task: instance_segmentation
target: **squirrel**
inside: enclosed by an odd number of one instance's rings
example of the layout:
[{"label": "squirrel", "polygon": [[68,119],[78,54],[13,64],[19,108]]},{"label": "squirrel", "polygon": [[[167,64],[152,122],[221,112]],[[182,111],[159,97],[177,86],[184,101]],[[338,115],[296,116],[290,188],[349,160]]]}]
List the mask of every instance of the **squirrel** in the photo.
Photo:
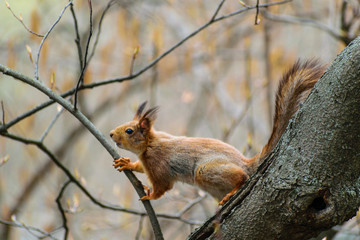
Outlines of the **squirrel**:
[{"label": "squirrel", "polygon": [[118,171],[129,170],[145,173],[149,179],[153,188],[152,192],[146,187],[147,195],[139,199],[143,201],[160,198],[164,193],[172,188],[174,183],[178,181],[194,185],[207,192],[220,202],[218,204],[222,205],[243,186],[247,180],[257,169],[260,164],[270,153],[275,147],[286,128],[290,119],[305,100],[315,84],[325,71],[326,67],[315,60],[310,60],[303,62],[298,60],[283,76],[279,84],[276,96],[274,120],[272,132],[268,142],[258,154],[251,158],[246,157],[234,147],[217,139],[179,136],[174,136],[167,133],[155,130],[153,126],[156,119],[158,107],[152,108],[143,113],[147,102],[142,103],[137,110],[133,120],[119,126],[110,132],[110,136],[118,147],[133,152],[138,156],[139,160],[132,163],[129,158],[120,158],[115,160],[113,165]]}]

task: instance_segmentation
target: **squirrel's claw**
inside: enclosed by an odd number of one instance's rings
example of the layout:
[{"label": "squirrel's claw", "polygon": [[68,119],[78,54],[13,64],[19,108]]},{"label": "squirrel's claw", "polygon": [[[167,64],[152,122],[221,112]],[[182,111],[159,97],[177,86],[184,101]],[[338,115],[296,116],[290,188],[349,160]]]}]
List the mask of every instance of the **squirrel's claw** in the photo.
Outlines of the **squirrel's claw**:
[{"label": "squirrel's claw", "polygon": [[150,188],[148,186],[144,185],[143,186],[143,187],[146,192],[147,196],[150,196]]},{"label": "squirrel's claw", "polygon": [[220,204],[221,206],[225,204],[227,202],[228,202],[231,197],[236,193],[236,189],[234,189],[234,190],[224,196],[224,198],[219,202],[219,206]]},{"label": "squirrel's claw", "polygon": [[146,196],[141,197],[139,200],[140,201],[150,200],[150,197],[146,195]]},{"label": "squirrel's claw", "polygon": [[140,198],[139,201],[143,201],[153,199],[151,195],[151,191],[149,187],[145,185],[143,185],[144,189],[146,193],[146,195]]},{"label": "squirrel's claw", "polygon": [[228,200],[229,202],[229,200],[232,195],[230,196],[226,195],[219,203],[219,205],[223,206],[221,205],[224,205]]}]

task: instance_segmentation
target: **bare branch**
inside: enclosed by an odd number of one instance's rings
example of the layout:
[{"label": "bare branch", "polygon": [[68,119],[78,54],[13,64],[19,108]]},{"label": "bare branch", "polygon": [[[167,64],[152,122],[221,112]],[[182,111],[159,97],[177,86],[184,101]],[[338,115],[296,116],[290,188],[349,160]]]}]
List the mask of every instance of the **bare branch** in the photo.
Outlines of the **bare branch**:
[{"label": "bare branch", "polygon": [[283,15],[275,15],[267,11],[262,11],[262,15],[266,18],[273,21],[286,23],[295,24],[301,24],[306,25],[317,28],[324,31],[336,39],[343,41],[347,41],[344,36],[343,36],[339,33],[335,31],[330,27],[326,25],[316,21],[312,19],[296,17]]},{"label": "bare branch", "polygon": [[92,4],[91,0],[88,0],[89,10],[89,20],[90,24],[89,29],[89,33],[86,46],[85,49],[85,53],[84,57],[83,64],[80,76],[77,82],[76,89],[75,87],[74,106],[75,111],[77,108],[77,99],[79,87],[83,84],[84,76],[87,66],[87,58],[89,49],[90,41],[92,36],[93,28],[92,23],[93,25],[92,14]]},{"label": "bare branch", "polygon": [[70,6],[70,10],[73,18],[75,31],[76,36],[75,41],[77,48],[78,55],[80,67],[79,65],[80,72],[82,70],[83,66],[83,59],[82,54],[81,41],[79,31],[78,24],[75,12],[73,5],[73,3],[71,3]]},{"label": "bare branch", "polygon": [[213,21],[216,17],[222,7],[225,2],[225,0],[222,0],[218,6],[210,21]]},{"label": "bare branch", "polygon": [[259,0],[257,0],[256,6],[256,10],[255,23],[253,24],[258,25],[260,23],[259,16]]},{"label": "bare branch", "polygon": [[[51,100],[45,102],[22,114],[10,121],[6,124],[0,125],[0,133],[4,131],[5,131],[24,119],[51,105],[57,101]],[[75,90],[76,89],[72,89],[60,95],[61,97],[65,98],[74,94]]]},{"label": "bare branch", "polygon": [[27,144],[33,145],[37,147],[49,157],[65,174],[70,180],[72,182],[79,187],[84,194],[95,204],[103,208],[112,210],[125,212],[139,215],[139,213],[135,211],[113,205],[108,205],[101,202],[94,197],[90,193],[78,180],[59,160],[43,143],[37,140],[26,138],[21,137],[13,134],[7,133],[1,133],[1,136],[2,135],[13,140],[15,140],[22,143]]},{"label": "bare branch", "polygon": [[199,203],[208,196],[207,195],[207,194],[204,195],[199,197],[188,203],[183,209],[178,212],[174,214],[166,214],[158,213],[157,215],[158,217],[162,217],[170,219],[179,220],[185,223],[192,225],[200,225],[204,223],[201,221],[199,221],[184,219],[182,216],[193,207]]},{"label": "bare branch", "polygon": [[56,199],[56,202],[62,218],[63,223],[62,226],[64,229],[65,230],[64,235],[64,240],[67,240],[68,238],[69,229],[67,225],[67,219],[65,213],[65,211],[62,206],[61,201],[62,196],[64,192],[67,187],[71,182],[70,180],[69,180],[64,183],[64,184],[61,188],[59,193]]},{"label": "bare branch", "polygon": [[[54,92],[46,86],[35,80],[28,77],[0,64],[0,71],[7,75],[11,76],[38,89],[39,90],[49,97],[53,99],[61,105],[67,110],[83,124],[97,139],[110,154],[114,159],[118,159],[120,157],[113,147],[110,145],[103,135],[93,124],[86,116],[76,109],[74,109],[74,106]],[[154,211],[149,201],[142,201],[143,204],[148,214],[151,223],[153,227],[154,233],[157,239],[163,239],[160,227]],[[142,197],[146,195],[143,188],[141,183],[135,176],[131,171],[123,171],[128,178],[137,192],[140,197]],[[35,144],[37,146],[47,154],[53,159],[57,159],[43,144],[36,141],[35,143],[32,139],[29,143]],[[76,180],[72,175],[59,161],[54,161],[68,176],[72,181]],[[85,192],[86,190],[78,181],[74,182]],[[102,204],[95,199],[91,199],[97,202],[107,208],[112,208],[103,204]],[[4,133],[0,133],[3,135],[8,135],[10,134]],[[22,141],[22,139],[17,138],[18,141]],[[93,198],[89,193],[89,198]]]},{"label": "bare branch", "polygon": [[68,4],[64,7],[59,16],[50,28],[46,33],[43,38],[40,44],[39,49],[37,53],[36,64],[35,75],[35,79],[38,80],[39,80],[39,63],[40,53],[43,45],[46,39],[50,33],[60,20],[64,13],[67,8],[72,4],[73,0],[70,0]]},{"label": "bare branch", "polygon": [[38,37],[44,37],[44,35],[38,34],[39,33],[34,32],[25,25],[21,16],[20,17],[16,16],[16,15],[12,10],[9,4],[7,3],[9,2],[6,2],[6,6],[17,20],[22,24],[27,31],[34,35]]},{"label": "bare branch", "polygon": [[[0,223],[6,225],[13,227],[21,228],[26,230],[31,234],[38,238],[48,237],[49,238],[55,240],[57,240],[57,238],[56,238],[50,233],[45,232],[45,231],[35,227],[25,225],[24,223],[17,221],[9,221],[1,220],[0,218]],[[38,235],[33,232],[36,232],[42,235],[40,236]]]},{"label": "bare branch", "polygon": [[[46,173],[50,172],[54,165],[51,159],[47,158],[43,160],[47,161],[36,170],[34,174],[30,177],[19,196],[15,201],[13,205],[8,212],[6,219],[10,219],[10,215],[16,215],[18,211],[28,198],[35,189],[38,184],[43,178],[47,176]],[[108,99],[97,106],[88,116],[91,121],[95,122],[98,117],[104,115],[104,111],[108,109],[111,104],[112,103],[120,101],[133,92],[141,83],[139,82],[135,84],[132,84],[130,88],[123,90],[124,94],[120,94],[116,95],[112,98],[108,98]],[[86,129],[80,125],[72,128],[67,135],[63,137],[63,143],[54,151],[54,155],[61,161],[66,151],[81,135]],[[4,159],[3,163],[9,158],[8,154]],[[1,159],[0,161],[0,167],[1,165]]]},{"label": "bare branch", "polygon": [[51,122],[47,128],[44,132],[42,136],[40,138],[40,142],[43,142],[45,138],[53,126],[64,110],[64,108],[61,108],[61,110],[57,112],[57,113],[54,118]]},{"label": "bare branch", "polygon": [[5,125],[6,124],[5,117],[5,113],[3,101],[1,99],[1,103],[2,115],[2,121],[1,125]]},{"label": "bare branch", "polygon": [[115,4],[116,0],[111,0],[106,6],[103,11],[100,18],[98,25],[98,29],[95,40],[94,44],[92,48],[91,54],[89,55],[88,62],[90,62],[95,53],[96,48],[98,44],[99,39],[102,27],[102,24],[106,14],[111,7],[112,6]]},{"label": "bare branch", "polygon": [[[77,179],[55,156],[42,142],[32,139],[24,138],[13,134],[7,133],[1,133],[1,135],[16,141],[26,144],[34,145],[37,147],[49,157],[65,174],[69,178],[69,182],[73,183],[96,205],[102,208],[136,215],[143,216],[149,215],[145,212],[124,208],[117,205],[103,203],[96,199]],[[206,193],[205,195],[199,197],[190,202],[181,210],[177,213],[173,214],[161,213],[155,215],[158,217],[165,218],[167,219],[178,220],[185,223],[193,225],[199,225],[203,223],[200,221],[195,221],[186,219],[182,217],[184,214],[197,204],[207,197]],[[67,185],[65,183],[60,191],[64,191]],[[58,198],[61,198],[60,192]]]},{"label": "bare branch", "polygon": [[222,139],[225,142],[227,142],[229,139],[232,133],[234,133],[234,129],[238,126],[246,115],[251,105],[250,104],[246,104],[244,108],[240,114],[239,115],[239,116],[232,120],[232,121],[229,128],[224,131]]},{"label": "bare branch", "polygon": [[139,240],[141,236],[141,234],[143,227],[143,222],[144,218],[145,217],[141,216],[139,221],[139,225],[135,238],[137,240]]}]

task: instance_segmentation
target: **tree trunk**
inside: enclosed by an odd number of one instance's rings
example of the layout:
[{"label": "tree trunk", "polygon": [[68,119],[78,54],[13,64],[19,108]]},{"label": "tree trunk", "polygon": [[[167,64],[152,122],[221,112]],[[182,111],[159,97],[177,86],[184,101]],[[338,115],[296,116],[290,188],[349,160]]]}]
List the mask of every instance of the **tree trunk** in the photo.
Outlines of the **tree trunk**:
[{"label": "tree trunk", "polygon": [[188,239],[308,239],[333,226],[342,223],[355,215],[360,205],[360,37],[358,37],[338,56],[314,88],[307,100],[290,122],[285,133],[272,153],[260,167],[258,171],[236,195],[213,217],[191,235]]}]

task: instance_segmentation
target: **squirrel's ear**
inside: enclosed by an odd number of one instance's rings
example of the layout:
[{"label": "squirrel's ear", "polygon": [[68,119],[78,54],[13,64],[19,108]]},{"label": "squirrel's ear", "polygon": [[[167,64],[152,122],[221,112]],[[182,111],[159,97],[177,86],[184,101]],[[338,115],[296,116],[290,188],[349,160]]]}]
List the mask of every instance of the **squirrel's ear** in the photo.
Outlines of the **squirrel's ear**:
[{"label": "squirrel's ear", "polygon": [[133,119],[134,120],[139,120],[141,117],[143,111],[147,103],[147,101],[144,102],[139,106],[135,115]]},{"label": "squirrel's ear", "polygon": [[159,107],[155,107],[150,109],[141,117],[141,118],[139,121],[139,126],[141,130],[141,132],[146,132],[150,130],[156,118],[157,110],[158,112]]}]

